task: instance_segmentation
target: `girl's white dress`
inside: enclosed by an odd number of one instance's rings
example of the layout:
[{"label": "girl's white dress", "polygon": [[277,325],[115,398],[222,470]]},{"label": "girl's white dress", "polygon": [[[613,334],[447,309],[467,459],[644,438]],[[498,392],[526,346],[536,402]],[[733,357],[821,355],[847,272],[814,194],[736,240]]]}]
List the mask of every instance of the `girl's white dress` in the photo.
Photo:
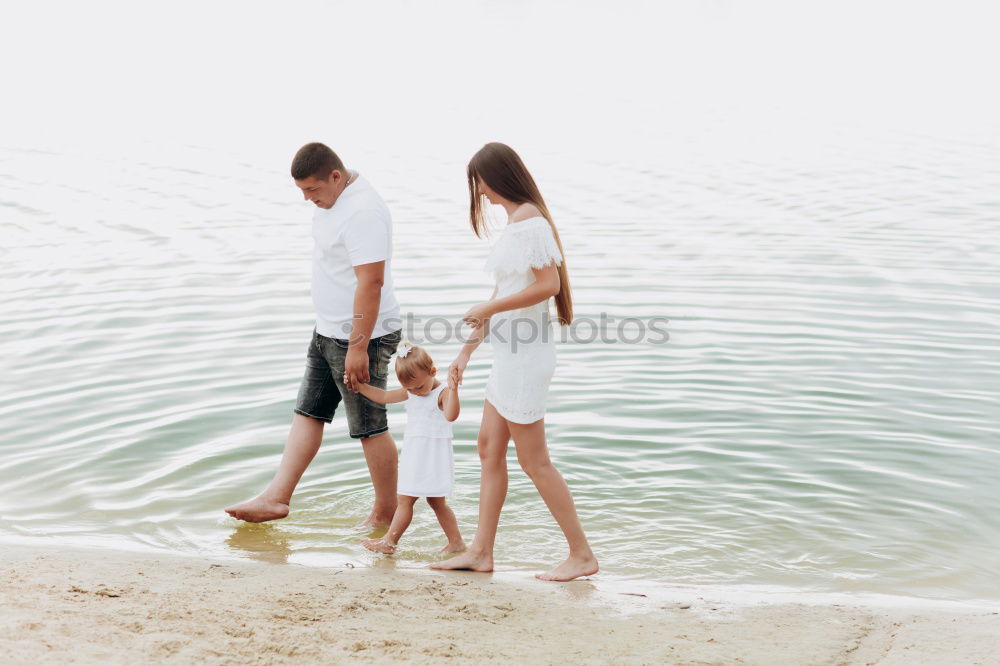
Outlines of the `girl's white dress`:
[{"label": "girl's white dress", "polygon": [[[556,363],[555,341],[549,313],[549,298],[542,302],[525,308],[498,313],[491,318],[489,335],[494,353],[493,365],[485,390],[485,397],[506,420],[527,425],[543,418],[549,385]],[[497,299],[522,291],[536,280],[531,268],[541,268],[550,264],[560,265],[563,259],[549,222],[543,217],[534,217],[506,225],[492,248],[485,269],[494,275],[497,286]]]},{"label": "girl's white dress", "polygon": [[438,405],[438,397],[447,384],[443,382],[426,396],[418,396],[410,392],[405,402],[407,419],[401,457],[398,469],[398,494],[413,497],[451,497],[454,484],[454,470],[452,446],[452,423],[447,420]]}]

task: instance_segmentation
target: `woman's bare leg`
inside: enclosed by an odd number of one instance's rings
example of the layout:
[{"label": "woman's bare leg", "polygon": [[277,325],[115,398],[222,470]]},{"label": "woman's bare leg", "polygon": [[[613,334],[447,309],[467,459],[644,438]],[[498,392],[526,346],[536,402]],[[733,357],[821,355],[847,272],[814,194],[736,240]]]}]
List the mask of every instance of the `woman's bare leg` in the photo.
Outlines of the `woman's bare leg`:
[{"label": "woman's bare leg", "polygon": [[432,569],[467,569],[484,572],[493,570],[493,550],[501,511],[507,494],[508,480],[506,456],[510,435],[507,423],[490,403],[485,401],[478,441],[478,447],[481,463],[481,481],[479,511],[479,522],[472,545],[463,554],[431,565]]},{"label": "woman's bare leg", "polygon": [[562,530],[569,546],[569,556],[564,562],[548,572],[535,576],[543,580],[566,581],[596,573],[598,569],[598,563],[590,547],[579,520],[571,493],[563,477],[552,464],[549,457],[545,436],[544,419],[528,424],[507,423],[514,441],[519,462],[532,481]]},{"label": "woman's bare leg", "polygon": [[257,498],[224,509],[228,514],[240,520],[257,523],[287,517],[291,496],[301,477],[319,449],[322,440],[324,423],[316,419],[295,413],[278,471],[266,489]]}]

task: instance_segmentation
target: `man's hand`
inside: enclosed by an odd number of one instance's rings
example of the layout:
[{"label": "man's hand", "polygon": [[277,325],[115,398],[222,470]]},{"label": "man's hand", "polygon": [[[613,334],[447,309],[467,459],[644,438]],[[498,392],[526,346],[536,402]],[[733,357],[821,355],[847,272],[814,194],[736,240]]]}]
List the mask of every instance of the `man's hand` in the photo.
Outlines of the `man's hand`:
[{"label": "man's hand", "polygon": [[369,361],[366,349],[359,346],[352,346],[349,349],[345,358],[345,383],[350,391],[358,392],[358,384],[366,384],[370,381],[369,370]]}]

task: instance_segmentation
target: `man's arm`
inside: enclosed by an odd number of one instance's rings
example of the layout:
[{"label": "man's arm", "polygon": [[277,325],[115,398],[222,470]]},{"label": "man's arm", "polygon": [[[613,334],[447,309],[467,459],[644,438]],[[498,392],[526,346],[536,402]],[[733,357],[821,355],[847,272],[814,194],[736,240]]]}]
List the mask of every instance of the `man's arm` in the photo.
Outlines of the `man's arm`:
[{"label": "man's arm", "polygon": [[377,319],[380,305],[381,291],[384,281],[385,260],[361,265],[354,266],[357,282],[354,299],[352,329],[349,340],[349,347],[345,362],[345,370],[346,382],[350,390],[357,391],[358,385],[367,383],[371,380],[368,372],[369,362],[367,351],[368,344]]}]

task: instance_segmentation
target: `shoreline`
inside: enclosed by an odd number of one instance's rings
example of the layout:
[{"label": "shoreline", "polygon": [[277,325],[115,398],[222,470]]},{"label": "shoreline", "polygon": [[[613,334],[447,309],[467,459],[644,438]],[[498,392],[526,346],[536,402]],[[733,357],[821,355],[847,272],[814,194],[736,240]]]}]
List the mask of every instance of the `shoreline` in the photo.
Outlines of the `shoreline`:
[{"label": "shoreline", "polygon": [[[864,591],[805,590],[773,584],[746,583],[742,584],[676,583],[616,576],[603,571],[591,578],[583,578],[576,583],[586,582],[590,591],[589,601],[614,607],[626,613],[639,611],[644,603],[639,598],[648,597],[646,604],[680,602],[706,596],[735,605],[771,604],[832,605],[862,606],[879,609],[938,610],[962,613],[1000,611],[1000,601],[986,598],[964,599]],[[7,536],[0,536],[0,555],[8,547],[41,551],[78,551],[84,553],[111,553],[125,557],[168,558],[189,559],[236,565],[243,563],[296,567],[326,571],[380,571],[410,575],[473,574],[473,572],[445,572],[431,570],[428,565],[400,566],[388,556],[368,562],[344,558],[343,564],[332,564],[316,559],[291,561],[267,558],[267,551],[241,555],[198,554],[187,552],[174,553],[159,548],[135,543],[124,545],[119,541],[99,543],[61,542],[48,537]],[[474,574],[507,583],[535,583],[534,574],[545,567],[536,570],[502,567],[487,574]],[[631,601],[625,602],[620,597],[632,597]]]},{"label": "shoreline", "polygon": [[1000,650],[1000,607],[885,598],[882,605],[844,597],[843,603],[805,594],[796,601],[783,594],[736,595],[698,587],[678,587],[668,594],[635,586],[603,586],[599,580],[556,584],[518,575],[367,568],[341,569],[73,547],[2,544],[0,548],[0,659],[5,663],[97,662],[130,663],[140,660],[223,663],[282,663],[301,660],[436,663],[447,657],[496,663],[670,664],[693,663],[798,664],[988,664]]}]

